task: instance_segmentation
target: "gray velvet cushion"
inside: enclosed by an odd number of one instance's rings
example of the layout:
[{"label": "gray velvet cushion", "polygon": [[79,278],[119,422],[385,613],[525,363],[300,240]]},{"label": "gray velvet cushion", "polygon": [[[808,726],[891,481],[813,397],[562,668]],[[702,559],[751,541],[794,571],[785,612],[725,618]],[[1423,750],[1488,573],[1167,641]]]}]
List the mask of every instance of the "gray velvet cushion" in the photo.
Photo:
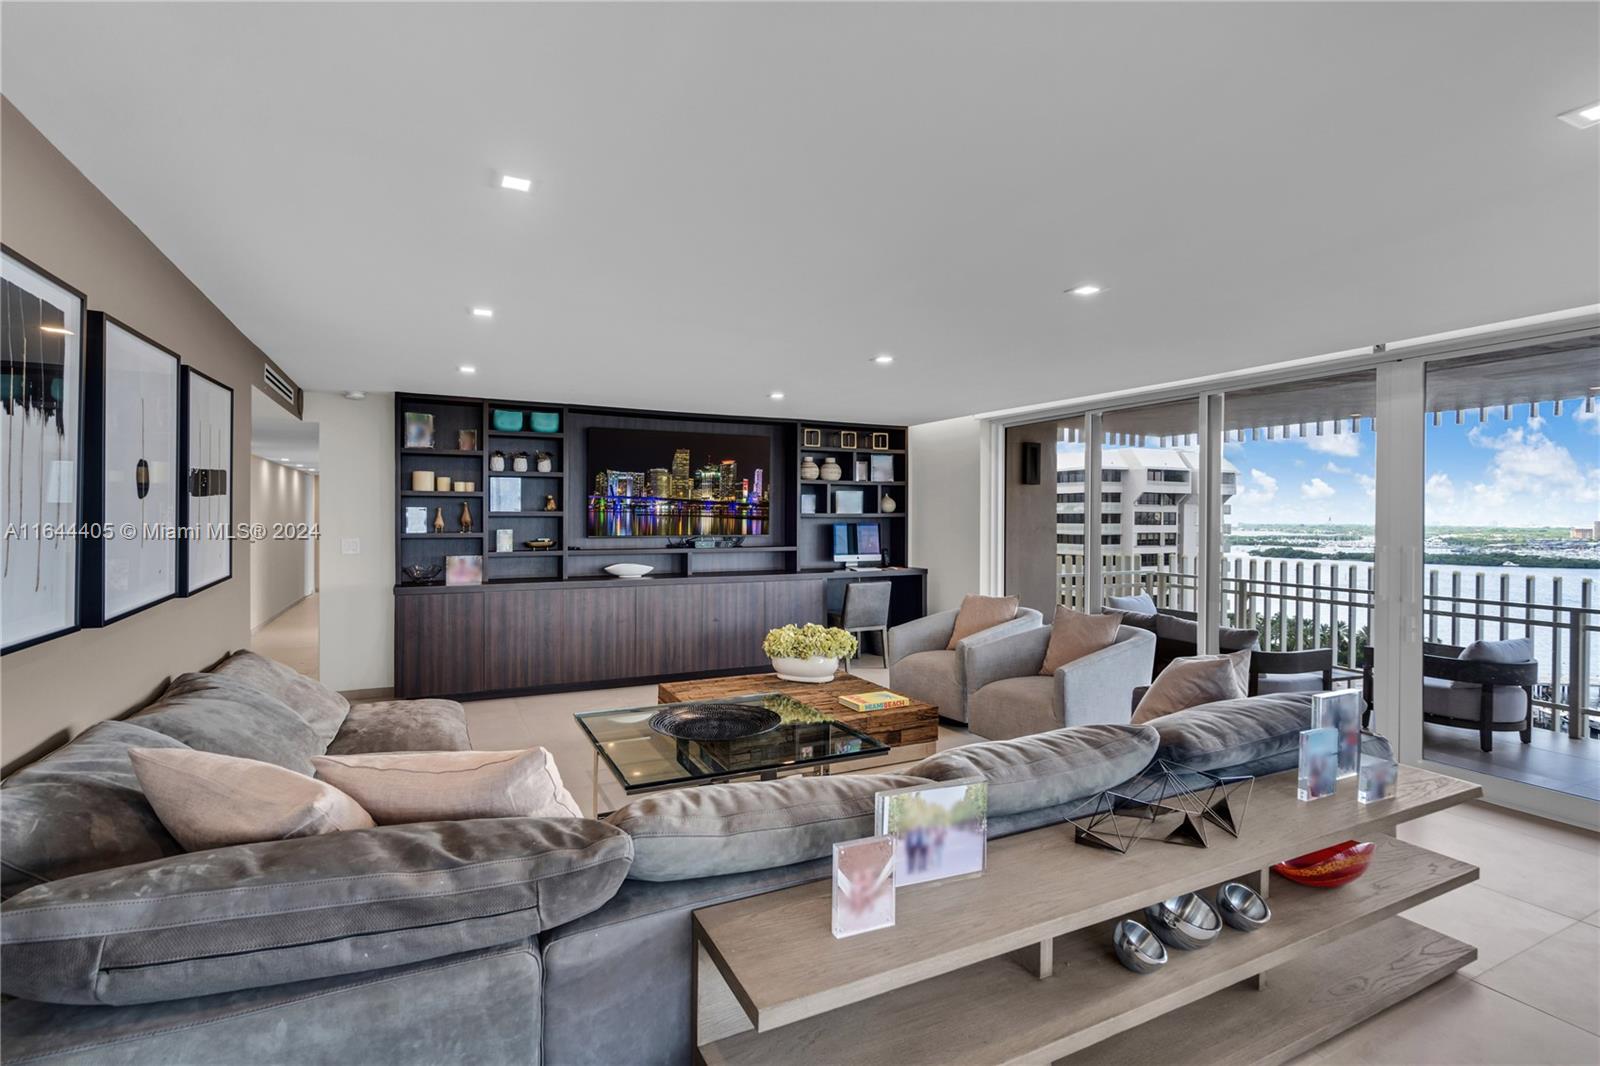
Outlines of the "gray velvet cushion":
[{"label": "gray velvet cushion", "polygon": [[130,722],[110,721],[96,724],[69,743],[7,778],[0,792],[0,897],[7,898],[29,887],[60,878],[180,854],[184,849],[168,834],[144,796],[126,752],[129,747],[186,749],[184,743]]},{"label": "gray velvet cushion", "polygon": [[382,701],[352,706],[339,732],[324,754],[333,756],[412,751],[470,751],[464,707],[458,702],[440,699]]},{"label": "gray velvet cushion", "polygon": [[1088,797],[1134,776],[1148,765],[1157,747],[1158,734],[1154,728],[1103,724],[1068,728],[1007,740],[966,745],[935,754],[907,768],[909,774],[937,781],[981,777],[989,781],[989,814],[996,817],[1057,805]]},{"label": "gray velvet cushion", "polygon": [[6,903],[0,945],[5,994],[47,1002],[121,1004],[153,1002],[375,970],[512,942],[584,914],[609,898],[626,875],[633,849],[627,836],[596,821],[505,818],[395,826],[213,850],[61,880],[21,893]]},{"label": "gray velvet cushion", "polygon": [[63,1066],[347,1066],[466,1063],[476,1066],[536,1066],[541,1060],[541,961],[537,946],[526,940],[485,950],[363,974],[126,1007],[84,1006],[10,1000],[0,1010],[6,1064],[36,1063]]},{"label": "gray velvet cushion", "polygon": [[1267,694],[1297,692],[1322,692],[1325,688],[1323,674],[1319,671],[1298,673],[1259,675],[1255,681],[1258,694]]},{"label": "gray velvet cushion", "polygon": [[[1165,614],[1158,614],[1155,620],[1155,632],[1159,638],[1196,644],[1198,640],[1198,622]],[[1218,651],[1231,652],[1257,647],[1260,633],[1253,629],[1218,627]]]},{"label": "gray velvet cushion", "polygon": [[1482,640],[1474,641],[1463,648],[1459,655],[1459,659],[1466,660],[1500,663],[1524,663],[1533,661],[1534,657],[1533,641],[1528,638],[1513,638],[1502,640]]},{"label": "gray velvet cushion", "polygon": [[[1444,679],[1424,677],[1423,713],[1474,723],[1481,722],[1482,693],[1480,685],[1448,681]],[[1491,696],[1492,722],[1504,724],[1525,721],[1529,712],[1529,700],[1527,692],[1519,686],[1496,686]]]},{"label": "gray velvet cushion", "polygon": [[346,698],[319,681],[301,674],[288,666],[252,652],[244,651],[231,656],[213,669],[212,673],[250,685],[277,698],[307,722],[317,735],[324,751],[337,734],[349,710],[350,704]]},{"label": "gray velvet cushion", "polygon": [[633,837],[635,858],[629,877],[652,881],[676,881],[784,866],[829,855],[833,844],[874,834],[874,800],[877,792],[926,783],[922,778],[891,774],[850,774],[822,777],[790,777],[774,781],[719,784],[648,795],[625,804],[605,820]]},{"label": "gray velvet cushion", "polygon": [[320,753],[323,745],[310,725],[277,698],[240,681],[210,673],[188,673],[176,678],[157,701],[131,718],[133,723],[177,739],[194,749],[272,763],[302,773],[311,774],[311,757]]},{"label": "gray velvet cushion", "polygon": [[1155,757],[1202,771],[1263,775],[1297,766],[1300,732],[1311,727],[1311,693],[1281,693],[1214,702],[1160,717],[1151,723],[1161,736]]},{"label": "gray velvet cushion", "polygon": [[944,717],[966,721],[965,697],[962,688],[959,652],[941,649],[910,654],[893,663],[890,669],[890,688],[894,691],[934,705]]},{"label": "gray velvet cushion", "polygon": [[1130,612],[1142,615],[1154,615],[1157,611],[1157,607],[1152,597],[1148,593],[1122,596],[1107,596],[1105,603],[1109,609],[1121,612]]}]

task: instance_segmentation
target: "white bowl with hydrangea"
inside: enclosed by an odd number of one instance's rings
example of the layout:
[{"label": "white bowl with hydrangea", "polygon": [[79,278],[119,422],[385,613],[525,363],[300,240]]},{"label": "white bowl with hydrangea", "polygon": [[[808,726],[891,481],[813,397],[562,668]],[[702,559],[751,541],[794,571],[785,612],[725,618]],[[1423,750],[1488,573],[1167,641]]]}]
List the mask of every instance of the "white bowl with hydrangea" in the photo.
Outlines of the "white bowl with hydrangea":
[{"label": "white bowl with hydrangea", "polygon": [[791,624],[768,631],[763,643],[763,652],[771,659],[772,668],[779,678],[789,681],[807,683],[825,683],[834,679],[839,667],[839,660],[853,657],[857,649],[857,638],[843,629],[808,623],[801,626]]}]

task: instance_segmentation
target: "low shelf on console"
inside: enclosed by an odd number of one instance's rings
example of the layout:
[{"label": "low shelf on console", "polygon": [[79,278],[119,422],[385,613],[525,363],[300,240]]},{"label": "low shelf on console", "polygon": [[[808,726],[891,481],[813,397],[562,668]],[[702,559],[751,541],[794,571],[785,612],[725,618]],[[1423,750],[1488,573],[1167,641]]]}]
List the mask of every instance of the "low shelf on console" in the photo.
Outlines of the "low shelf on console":
[{"label": "low shelf on console", "polygon": [[[1293,770],[1257,780],[1240,839],[1212,830],[1211,848],[1193,849],[1144,840],[1125,856],[1075,845],[1069,826],[1048,827],[991,842],[988,870],[980,877],[901,890],[895,927],[840,941],[829,933],[830,885],[820,881],[696,911],[696,986],[700,991],[699,1059],[711,1064],[843,1062],[895,1064],[1051,1062],[1079,1052],[1095,1062],[1095,1045],[1122,1034],[1139,1049],[1181,1038],[1165,1016],[1270,970],[1269,993],[1278,968],[1306,960],[1286,976],[1292,1017],[1235,1016],[1237,1027],[1271,1032],[1269,1044],[1225,1061],[1282,1061],[1282,1048],[1303,1050],[1301,1025],[1325,1038],[1473,960],[1474,949],[1394,917],[1405,909],[1477,879],[1477,868],[1381,834],[1402,822],[1482,795],[1475,785],[1405,766],[1393,800],[1362,807],[1351,788],[1314,804],[1297,803]],[[1269,863],[1353,836],[1379,844],[1366,876],[1335,890],[1316,889],[1271,879],[1272,922],[1250,934],[1226,928],[1216,942],[1198,951],[1172,953],[1168,965],[1149,975],[1132,975],[1117,962],[1110,946],[1110,925],[1150,903],[1187,891],[1209,891],[1224,880],[1259,877]],[[1043,980],[1015,955],[1050,942],[1050,976]],[[1367,982],[1329,1017],[1327,988],[1351,986]],[[1343,938],[1354,936],[1364,972],[1347,974]],[[1307,1002],[1303,986],[1320,970],[1332,983]],[[1113,1061],[1152,1061],[1148,1052]],[[1235,1034],[1235,1047],[1245,1047],[1248,1034]]]}]

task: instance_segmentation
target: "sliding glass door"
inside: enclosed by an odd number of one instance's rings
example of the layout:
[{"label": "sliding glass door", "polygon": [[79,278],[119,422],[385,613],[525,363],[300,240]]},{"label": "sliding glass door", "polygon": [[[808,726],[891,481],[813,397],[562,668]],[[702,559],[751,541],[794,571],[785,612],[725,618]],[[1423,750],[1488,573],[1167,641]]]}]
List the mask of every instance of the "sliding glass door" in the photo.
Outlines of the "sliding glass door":
[{"label": "sliding glass door", "polygon": [[1361,685],[1365,649],[1371,644],[1375,558],[1375,497],[1377,481],[1376,370],[1370,370],[1230,392],[1222,396],[1219,553],[1221,650],[1243,646],[1248,630],[1256,637],[1258,687],[1267,692]]},{"label": "sliding glass door", "polygon": [[1600,413],[1595,409],[1600,380],[1600,347],[1580,343],[1539,346],[1429,362],[1425,373],[1425,464],[1422,623],[1424,638],[1420,701],[1423,758],[1432,762],[1592,800],[1600,800],[1600,611],[1595,586],[1600,574]]}]

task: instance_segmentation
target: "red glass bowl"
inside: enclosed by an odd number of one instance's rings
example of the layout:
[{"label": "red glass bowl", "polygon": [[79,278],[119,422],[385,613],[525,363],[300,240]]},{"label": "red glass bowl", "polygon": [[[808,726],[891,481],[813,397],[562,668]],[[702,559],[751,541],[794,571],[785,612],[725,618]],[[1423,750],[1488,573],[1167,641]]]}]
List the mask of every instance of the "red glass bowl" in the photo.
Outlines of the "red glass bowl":
[{"label": "red glass bowl", "polygon": [[1271,868],[1274,872],[1296,883],[1313,887],[1332,888],[1346,884],[1360,877],[1367,869],[1375,849],[1375,843],[1350,840],[1321,850],[1276,864]]}]

